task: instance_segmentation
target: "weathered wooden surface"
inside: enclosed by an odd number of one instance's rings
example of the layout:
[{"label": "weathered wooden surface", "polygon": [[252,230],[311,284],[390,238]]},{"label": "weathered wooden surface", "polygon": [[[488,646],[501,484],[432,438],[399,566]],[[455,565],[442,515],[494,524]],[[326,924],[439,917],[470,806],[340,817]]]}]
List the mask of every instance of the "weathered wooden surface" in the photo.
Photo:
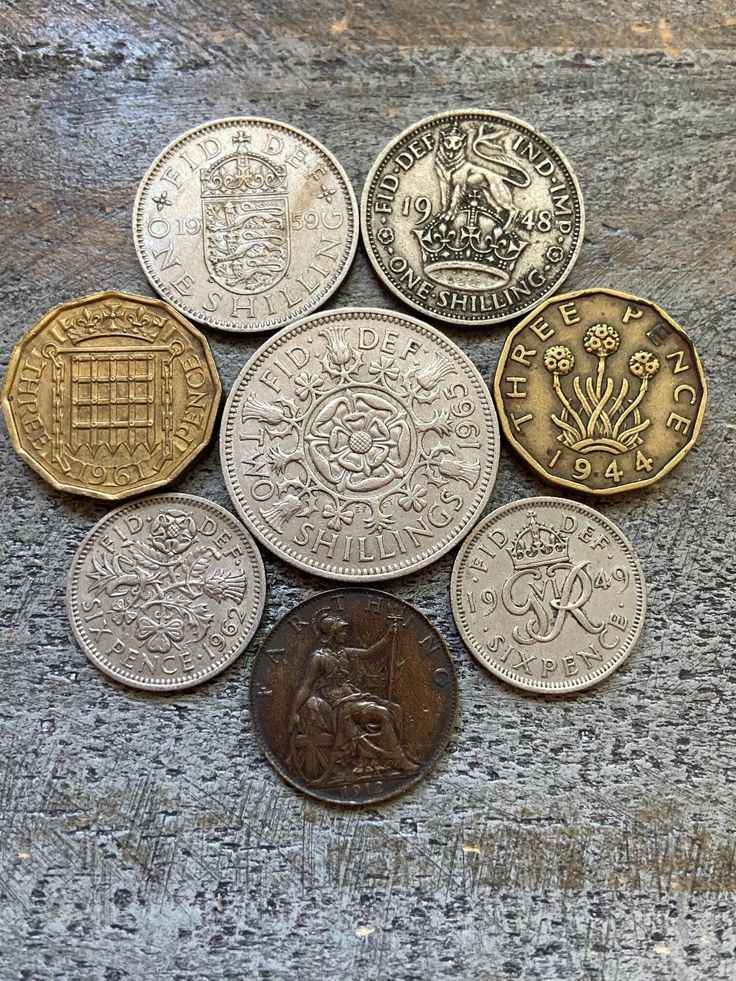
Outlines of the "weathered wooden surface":
[{"label": "weathered wooden surface", "polygon": [[[734,338],[734,9],[725,3],[478,3],[174,2],[23,0],[2,7],[0,114],[3,147],[1,311],[3,359],[22,332],[56,301],[105,288],[148,291],[133,250],[129,215],[137,182],[155,154],[177,133],[219,114],[255,113],[291,121],[326,142],[347,169],[357,189],[381,145],[411,121],[448,106],[477,105],[508,109],[555,138],[575,167],[587,201],[587,236],[570,287],[601,284],[645,295],[662,304],[694,336],[710,379],[711,399],[699,447],[655,489],[600,505],[635,541],[648,578],[650,608],[643,642],[623,669],[595,690],[564,701],[525,697],[497,683],[470,659],[452,626],[447,590],[452,558],[388,587],[418,605],[441,626],[457,659],[462,717],[448,753],[430,781],[386,806],[356,813],[314,805],[282,784],[256,749],[246,710],[247,654],[215,682],[189,694],[161,698],[125,690],[98,674],[72,642],[63,605],[66,569],[77,543],[105,506],[54,493],[13,456],[3,432],[4,628],[0,832],[0,978],[6,979],[392,978],[728,979],[736,973],[733,896],[736,889],[733,594]],[[288,606],[325,584],[265,556],[272,591],[260,636]],[[333,303],[395,306],[360,256]],[[492,506],[545,489],[505,450]],[[490,376],[505,332],[497,330],[448,331]],[[228,504],[214,448],[177,486]],[[257,341],[211,335],[224,386],[230,384]]]}]

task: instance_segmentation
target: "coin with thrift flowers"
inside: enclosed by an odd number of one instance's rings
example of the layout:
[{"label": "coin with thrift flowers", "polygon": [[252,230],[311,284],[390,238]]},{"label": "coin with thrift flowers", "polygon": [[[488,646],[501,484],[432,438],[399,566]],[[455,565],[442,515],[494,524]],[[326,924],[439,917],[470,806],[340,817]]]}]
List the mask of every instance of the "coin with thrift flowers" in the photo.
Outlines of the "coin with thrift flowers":
[{"label": "coin with thrift flowers", "polygon": [[221,433],[221,459],[228,492],[245,524],[269,549],[296,566],[333,579],[368,581],[388,579],[424,567],[451,549],[472,527],[489,499],[498,464],[498,425],[490,393],[470,359],[440,332],[408,316],[375,309],[341,309],[314,315],[276,334],[258,350],[234,384],[224,412]]},{"label": "coin with thrift flowers", "polygon": [[494,393],[504,432],[513,447],[535,471],[550,483],[599,495],[609,495],[652,484],[671,470],[696,442],[705,409],[708,390],[700,361],[692,341],[678,324],[653,302],[601,287],[559,295],[541,305],[511,332],[502,351],[495,377]]}]

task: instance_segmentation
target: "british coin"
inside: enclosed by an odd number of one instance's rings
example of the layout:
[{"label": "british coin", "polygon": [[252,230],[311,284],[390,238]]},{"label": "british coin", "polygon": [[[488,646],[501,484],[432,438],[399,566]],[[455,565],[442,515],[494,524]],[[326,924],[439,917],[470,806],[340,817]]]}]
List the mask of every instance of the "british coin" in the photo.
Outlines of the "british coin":
[{"label": "british coin", "polygon": [[107,500],[118,500],[163,486],[175,479],[210,441],[221,396],[219,376],[206,338],[180,315],[160,300],[108,290],[55,306],[18,342],[12,354],[2,393],[3,410],[13,444],[19,455],[56,489]]},{"label": "british coin", "polygon": [[250,691],[251,713],[255,732],[271,765],[293,786],[323,801],[353,805],[374,803],[397,795],[418,782],[436,762],[448,742],[456,716],[458,693],[454,664],[440,634],[422,613],[398,598],[376,590],[353,588],[321,592],[298,605],[278,622],[264,642],[253,666]]},{"label": "british coin", "polygon": [[383,310],[345,309],[316,314],[274,336],[259,349],[237,378],[227,401],[221,428],[221,458],[226,485],[240,516],[267,548],[298,567],[333,579],[371,581],[387,579],[419,569],[439,558],[467,533],[489,499],[498,464],[498,428],[492,400],[481,377],[467,356],[441,333],[409,317]]},{"label": "british coin", "polygon": [[379,156],[365,181],[361,209],[362,233],[368,255],[378,275],[397,296],[416,309],[444,321],[462,325],[492,325],[522,315],[558,289],[576,261],[583,240],[584,206],[577,180],[561,151],[525,122],[499,112],[475,109],[451,111],[428,117],[404,130]]},{"label": "british coin", "polygon": [[512,446],[537,473],[550,483],[597,495],[610,495],[653,484],[677,465],[697,440],[706,405],[707,386],[698,354],[683,329],[653,302],[623,293],[598,287],[561,295],[548,300],[511,331],[504,346],[495,375],[494,394],[505,434]]},{"label": "british coin", "polygon": [[154,691],[171,691],[189,688],[215,676],[229,666],[246,647],[260,623],[266,595],[266,581],[262,559],[249,533],[231,513],[206,499],[184,494],[164,494],[131,502],[107,514],[87,535],[75,555],[68,576],[67,607],[74,634],[85,655],[106,674],[131,687]]},{"label": "british coin", "polygon": [[646,596],[644,574],[631,544],[612,522],[590,507],[568,500],[546,496],[512,502],[491,513],[477,526],[459,551],[452,574],[451,595],[453,615],[464,642],[478,661],[501,679],[527,691],[566,693],[588,688],[610,675],[626,659],[640,635],[645,616]]},{"label": "british coin", "polygon": [[154,161],[140,185],[134,206],[133,227],[136,250],[145,273],[153,287],[177,309],[201,323],[224,330],[250,332],[281,327],[313,312],[333,294],[346,274],[354,256],[358,235],[358,213],[354,193],[344,170],[330,152],[314,138],[289,125],[262,118],[228,118],[202,124],[174,140]]}]

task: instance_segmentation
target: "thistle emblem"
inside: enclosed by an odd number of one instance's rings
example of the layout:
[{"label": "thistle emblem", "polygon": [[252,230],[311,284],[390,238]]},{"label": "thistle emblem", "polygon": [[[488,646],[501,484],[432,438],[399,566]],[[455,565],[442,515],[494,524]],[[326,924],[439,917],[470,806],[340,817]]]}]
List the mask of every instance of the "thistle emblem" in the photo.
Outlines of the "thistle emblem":
[{"label": "thistle emblem", "polygon": [[598,361],[594,373],[585,378],[577,374],[572,383],[572,393],[563,391],[561,380],[572,372],[575,366],[575,358],[571,350],[564,345],[554,345],[544,352],[544,367],[552,376],[553,387],[562,407],[560,414],[551,417],[561,431],[559,439],[569,448],[580,453],[600,451],[615,455],[622,454],[634,448],[641,442],[640,433],[650,425],[650,419],[643,416],[640,408],[650,381],[660,369],[659,359],[650,351],[640,349],[629,358],[628,369],[639,389],[631,398],[629,378],[622,377],[617,394],[615,378],[606,376],[606,361],[620,348],[620,337],[615,328],[605,323],[598,323],[589,327],[585,334],[583,344],[585,351]]}]

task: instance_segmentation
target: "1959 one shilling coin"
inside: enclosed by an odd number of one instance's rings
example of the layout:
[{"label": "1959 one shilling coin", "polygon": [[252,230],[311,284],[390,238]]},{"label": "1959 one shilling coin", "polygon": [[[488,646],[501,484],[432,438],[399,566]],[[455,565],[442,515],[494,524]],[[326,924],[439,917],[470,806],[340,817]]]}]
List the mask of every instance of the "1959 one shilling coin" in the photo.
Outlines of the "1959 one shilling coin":
[{"label": "1959 one shilling coin", "polygon": [[282,327],[313,312],[331,296],[343,279],[354,256],[358,234],[357,206],[351,184],[336,158],[314,138],[289,125],[262,118],[228,118],[202,124],[173,141],[154,162],[140,184],[133,212],[133,232],[139,259],[152,286],[177,309],[201,323],[225,330],[249,332]]},{"label": "1959 one shilling coin", "polygon": [[83,651],[98,668],[123,684],[149,690],[176,690],[190,687],[213,677],[233,662],[244,649],[258,627],[265,603],[266,583],[262,560],[252,537],[232,514],[210,501],[186,494],[163,494],[139,500],[108,513],[89,533],[74,556],[68,577],[67,606],[74,634]]},{"label": "1959 one shilling coin", "polygon": [[210,441],[221,396],[220,379],[205,336],[167,304],[157,299],[109,290],[55,306],[18,342],[11,358],[2,393],[4,415],[16,452],[56,489],[108,500],[117,500],[167,485],[178,476]]},{"label": "1959 one shilling coin", "polygon": [[520,316],[557,290],[576,260],[583,240],[584,210],[580,188],[564,155],[548,140],[523,121],[498,112],[476,109],[452,111],[431,116],[409,127],[381,153],[368,176],[362,196],[362,231],[367,252],[379,276],[403,301],[433,317],[456,324],[489,325]]},{"label": "1959 one shilling coin", "polygon": [[641,633],[646,605],[644,574],[631,544],[615,525],[596,510],[569,500],[541,496],[509,503],[488,515],[465,541],[457,557],[452,575],[451,600],[455,622],[470,652],[495,675],[520,688],[544,693],[565,693],[587,688],[611,674],[627,657]]},{"label": "1959 one shilling coin", "polygon": [[513,329],[506,340],[495,375],[494,394],[506,437],[524,460],[548,482],[598,495],[608,495],[653,484],[680,462],[697,439],[706,405],[707,386],[698,354],[683,329],[653,302],[601,287],[561,295],[547,301]]},{"label": "1959 one shilling coin", "polygon": [[392,578],[426,566],[452,548],[473,526],[490,496],[498,465],[498,432],[495,411],[485,383],[469,358],[440,332],[412,318],[385,310],[343,309],[317,314],[279,333],[264,344],[244,368],[229,394],[221,425],[221,458],[225,481],[234,504],[246,524],[269,549],[296,566],[334,579],[367,581]]}]

